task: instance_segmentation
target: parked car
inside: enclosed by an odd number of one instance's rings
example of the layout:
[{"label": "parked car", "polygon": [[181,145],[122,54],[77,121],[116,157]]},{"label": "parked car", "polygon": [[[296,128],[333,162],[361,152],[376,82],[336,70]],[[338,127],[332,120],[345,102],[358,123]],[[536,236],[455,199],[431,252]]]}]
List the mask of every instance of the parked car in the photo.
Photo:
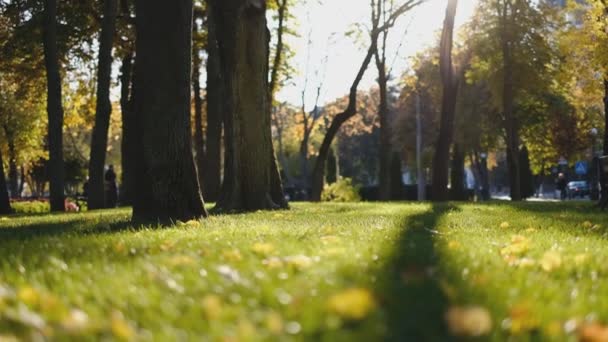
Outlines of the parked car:
[{"label": "parked car", "polygon": [[590,195],[590,187],[587,181],[572,181],[567,184],[567,192],[568,198],[572,199],[576,197],[578,197],[582,198],[586,196]]}]

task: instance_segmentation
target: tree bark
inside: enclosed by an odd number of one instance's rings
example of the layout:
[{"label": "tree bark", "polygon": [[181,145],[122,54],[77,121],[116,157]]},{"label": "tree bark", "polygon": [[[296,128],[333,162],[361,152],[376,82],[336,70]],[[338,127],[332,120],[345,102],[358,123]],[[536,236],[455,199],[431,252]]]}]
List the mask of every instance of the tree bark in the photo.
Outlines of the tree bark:
[{"label": "tree bark", "polygon": [[212,0],[222,68],[223,83],[224,87],[226,156],[225,161],[226,167],[222,195],[216,207],[221,211],[248,211],[277,208],[281,205],[273,200],[281,186],[272,146],[270,124],[270,105],[268,101],[268,33],[266,25],[266,2],[257,0]]},{"label": "tree bark", "polygon": [[133,51],[129,49],[122,60],[120,81],[121,85],[121,97],[120,101],[121,111],[122,130],[121,151],[121,162],[122,170],[121,175],[120,196],[119,201],[121,205],[131,205],[133,200],[134,186],[135,181],[134,174],[134,162],[136,151],[133,150],[133,137],[136,123],[134,121],[132,89],[133,79]]},{"label": "tree bark", "polygon": [[117,0],[104,0],[104,4],[102,26],[99,41],[99,47],[97,81],[97,90],[95,123],[92,133],[89,166],[89,175],[87,204],[89,210],[106,208],[105,191],[104,170],[106,155],[109,125],[111,113],[110,88],[112,61],[112,52],[115,30],[118,3]]},{"label": "tree bark", "polygon": [[464,184],[464,179],[465,175],[464,172],[465,162],[464,155],[460,149],[458,144],[454,144],[452,156],[451,179],[451,199],[457,201],[463,201],[467,199],[466,196]]},{"label": "tree bark", "polygon": [[1,150],[0,152],[0,214],[4,215],[13,213],[13,210],[10,204],[9,196],[7,188],[6,179],[4,171],[2,156]]},{"label": "tree bark", "polygon": [[5,137],[6,135],[8,146],[9,168],[8,176],[9,182],[9,193],[11,198],[16,198],[20,197],[18,174],[16,158],[17,158],[16,151],[15,142],[15,138],[13,132],[9,129],[7,125],[4,125]]},{"label": "tree bark", "polygon": [[192,22],[193,0],[176,0],[170,3],[159,0],[136,0],[137,34],[135,68],[134,109],[136,128],[133,133],[135,154],[135,188],[133,208],[133,220],[137,222],[156,222],[167,223],[179,220],[185,221],[200,218],[207,215],[199,187],[192,151],[190,115],[191,106]]},{"label": "tree bark", "polygon": [[216,27],[213,12],[213,6],[212,1],[207,0],[207,35],[208,39],[207,46],[207,54],[208,54],[206,67],[207,75],[206,101],[207,111],[206,148],[206,166],[203,172],[204,185],[203,190],[204,196],[206,200],[214,202],[218,200],[221,187],[221,170],[222,158],[221,154],[222,124],[224,108],[223,107],[223,87],[221,71],[221,63],[219,55],[219,50],[216,33]]},{"label": "tree bark", "polygon": [[603,98],[604,104],[604,122],[605,126],[604,130],[603,147],[603,155],[608,156],[608,79],[604,79],[604,100]]},{"label": "tree bark", "polygon": [[388,79],[386,71],[386,62],[385,53],[380,54],[376,49],[375,56],[378,73],[378,77],[379,93],[380,97],[378,114],[380,123],[379,154],[379,200],[386,201],[391,199],[391,154],[392,156],[390,137],[390,131],[388,119],[389,112],[388,97],[388,91],[387,87]]},{"label": "tree bark", "polygon": [[50,208],[52,212],[65,211],[64,198],[64,181],[65,175],[63,155],[63,139],[62,135],[63,121],[62,92],[59,60],[57,42],[57,24],[56,20],[57,12],[57,0],[44,0],[44,25],[43,34],[44,56],[46,69],[47,87],[48,140],[49,150],[49,161],[50,199]]},{"label": "tree bark", "polygon": [[[194,148],[196,156],[196,164],[197,166],[199,183],[201,187],[201,191],[203,194],[205,188],[203,171],[205,168],[206,163],[205,152],[205,145],[203,127],[203,111],[202,113],[203,100],[201,96],[200,71],[202,65],[202,61],[199,54],[200,52],[199,47],[195,44],[193,44],[193,65],[192,80],[194,96],[194,126]],[[198,25],[195,19],[193,21],[193,35],[198,35]]]},{"label": "tree bark", "polygon": [[509,173],[510,187],[510,195],[512,201],[519,201],[522,199],[521,192],[521,187],[519,157],[519,135],[514,110],[514,84],[513,73],[514,71],[512,58],[512,47],[513,43],[510,34],[510,27],[506,25],[512,21],[515,14],[509,11],[510,2],[505,2],[502,15],[502,28],[501,37],[503,64],[503,112],[505,124],[507,152],[507,161]]},{"label": "tree bark", "polygon": [[439,135],[436,145],[435,154],[433,159],[432,192],[432,197],[433,201],[449,201],[448,181],[450,150],[453,138],[455,109],[458,86],[458,80],[454,72],[452,60],[453,37],[454,23],[458,0],[448,0],[441,41],[440,54],[440,68],[443,86],[442,104]]}]

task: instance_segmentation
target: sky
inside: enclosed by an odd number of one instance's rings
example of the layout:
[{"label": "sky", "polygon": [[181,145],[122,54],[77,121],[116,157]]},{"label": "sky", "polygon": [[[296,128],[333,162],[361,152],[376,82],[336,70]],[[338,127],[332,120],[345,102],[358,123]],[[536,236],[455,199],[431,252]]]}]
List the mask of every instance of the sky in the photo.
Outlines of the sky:
[{"label": "sky", "polygon": [[[346,32],[351,31],[356,23],[369,25],[369,0],[309,0],[300,2],[294,13],[297,23],[298,37],[288,37],[288,42],[296,54],[291,62],[298,74],[277,95],[278,100],[285,101],[300,106],[306,77],[308,75],[306,102],[307,110],[312,110],[315,104],[316,90],[321,82],[323,85],[319,105],[329,102],[336,98],[347,94],[365,55],[367,47],[365,41],[357,41],[354,37],[346,37]],[[393,66],[392,75],[396,77],[407,69],[410,58],[419,51],[437,42],[443,22],[447,0],[429,0],[399,19],[395,27],[391,30],[387,52],[388,63]],[[459,27],[471,17],[478,0],[460,0],[457,11],[456,26]],[[368,69],[359,89],[368,89],[373,85],[377,74],[374,63]],[[401,0],[395,0],[398,5]]]}]

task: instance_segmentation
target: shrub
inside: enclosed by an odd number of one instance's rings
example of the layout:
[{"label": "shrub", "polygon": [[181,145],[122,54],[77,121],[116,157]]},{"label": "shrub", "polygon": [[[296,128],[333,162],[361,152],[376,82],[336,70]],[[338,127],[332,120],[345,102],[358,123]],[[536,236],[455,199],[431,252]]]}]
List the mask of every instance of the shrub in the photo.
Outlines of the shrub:
[{"label": "shrub", "polygon": [[15,211],[15,213],[24,214],[39,214],[46,213],[50,212],[50,207],[49,202],[45,201],[33,200],[31,201],[15,201],[11,203],[11,205]]},{"label": "shrub", "polygon": [[348,178],[340,178],[334,183],[328,185],[326,184],[323,190],[321,197],[322,201],[341,202],[354,202],[361,201],[361,198],[359,194],[359,187],[352,184],[352,179]]}]

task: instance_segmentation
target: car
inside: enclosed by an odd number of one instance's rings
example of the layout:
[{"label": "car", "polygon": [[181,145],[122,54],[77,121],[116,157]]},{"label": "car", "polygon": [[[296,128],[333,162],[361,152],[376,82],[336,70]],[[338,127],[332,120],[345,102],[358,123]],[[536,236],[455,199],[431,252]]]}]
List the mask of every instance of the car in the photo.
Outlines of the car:
[{"label": "car", "polygon": [[590,193],[590,187],[587,181],[572,181],[567,184],[567,194],[568,198],[572,199],[578,197],[582,198],[589,195]]}]

